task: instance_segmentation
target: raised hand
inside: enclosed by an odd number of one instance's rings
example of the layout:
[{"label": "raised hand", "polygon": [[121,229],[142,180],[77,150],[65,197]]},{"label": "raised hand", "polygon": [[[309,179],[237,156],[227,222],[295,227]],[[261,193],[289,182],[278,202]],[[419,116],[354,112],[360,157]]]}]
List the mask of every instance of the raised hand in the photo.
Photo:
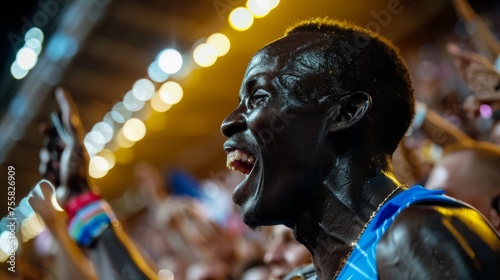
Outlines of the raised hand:
[{"label": "raised hand", "polygon": [[455,43],[449,43],[447,46],[447,51],[454,59],[455,65],[462,80],[467,83],[469,87],[474,93],[475,97],[481,100],[486,100],[495,94],[495,89],[498,85],[500,81],[500,73],[496,71],[492,63],[487,59],[477,53],[460,49]]},{"label": "raised hand", "polygon": [[46,180],[42,180],[37,184],[29,194],[28,201],[30,205],[33,209],[42,219],[46,227],[54,234],[59,234],[66,231],[66,219],[67,217],[65,213],[54,208],[52,202],[52,198],[55,193],[55,189],[53,185]]},{"label": "raised hand", "polygon": [[58,185],[57,198],[60,205],[64,207],[70,197],[81,193],[90,190],[88,175],[89,156],[83,144],[83,140],[85,133],[78,110],[69,93],[63,88],[57,88],[55,94],[56,99],[61,111],[60,118],[53,117],[50,126],[46,124],[42,128],[46,135],[46,139],[43,147],[40,153],[41,160],[40,171],[44,176]]}]

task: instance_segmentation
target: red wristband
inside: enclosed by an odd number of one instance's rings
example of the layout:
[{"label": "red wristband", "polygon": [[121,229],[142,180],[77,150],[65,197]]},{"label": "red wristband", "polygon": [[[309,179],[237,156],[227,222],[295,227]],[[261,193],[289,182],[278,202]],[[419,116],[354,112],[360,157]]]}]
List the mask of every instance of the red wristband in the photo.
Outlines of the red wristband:
[{"label": "red wristband", "polygon": [[72,219],[78,210],[87,205],[95,201],[100,200],[100,197],[92,192],[87,192],[74,197],[69,200],[65,207],[65,209],[68,214],[70,219]]}]

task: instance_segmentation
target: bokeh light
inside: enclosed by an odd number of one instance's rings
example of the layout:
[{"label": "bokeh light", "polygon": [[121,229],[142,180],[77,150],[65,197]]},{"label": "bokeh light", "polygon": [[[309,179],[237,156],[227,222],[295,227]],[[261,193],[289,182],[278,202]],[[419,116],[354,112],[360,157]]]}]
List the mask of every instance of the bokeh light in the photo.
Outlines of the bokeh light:
[{"label": "bokeh light", "polygon": [[250,11],[255,18],[261,18],[265,16],[270,12],[271,8],[271,6],[268,0],[248,0],[246,6]]},{"label": "bokeh light", "polygon": [[12,251],[17,251],[18,245],[18,241],[16,236],[10,236],[10,231],[4,230],[0,235],[0,249],[7,254]]},{"label": "bokeh light", "polygon": [[94,131],[89,131],[85,136],[83,141],[88,153],[93,154],[95,154],[101,151],[106,143],[104,140],[104,138],[100,132]]},{"label": "bokeh light", "polygon": [[165,49],[159,54],[158,59],[158,64],[161,70],[166,73],[169,74],[173,74],[177,72],[181,69],[183,62],[182,56],[181,55],[177,50],[173,49]]},{"label": "bokeh light", "polygon": [[130,118],[124,125],[122,129],[123,134],[126,139],[136,142],[140,140],[145,136],[146,132],[146,127],[144,123],[140,119],[134,118]]},{"label": "bokeh light", "polygon": [[155,92],[155,87],[153,83],[150,80],[146,79],[140,79],[134,83],[132,91],[135,98],[136,98],[141,101],[146,101],[150,100]]},{"label": "bokeh light", "polygon": [[123,133],[123,129],[124,128],[120,129],[116,137],[116,141],[120,147],[124,148],[128,148],[132,147],[135,143],[135,141],[132,141],[126,138]]},{"label": "bokeh light", "polygon": [[126,93],[123,99],[123,104],[126,109],[132,112],[136,112],[142,109],[145,103],[145,102],[140,100],[136,98],[136,96],[133,91],[130,91]]},{"label": "bokeh light", "polygon": [[123,102],[117,102],[113,107],[111,112],[111,116],[115,122],[119,123],[123,123],[127,120],[132,116],[132,112],[127,109],[124,105]]},{"label": "bokeh light", "polygon": [[183,96],[183,90],[181,86],[176,82],[172,81],[170,81],[165,83],[160,87],[159,93],[161,100],[166,103],[169,104],[173,105],[179,103]]},{"label": "bokeh light", "polygon": [[217,49],[212,45],[204,43],[199,45],[194,49],[193,54],[193,58],[194,60],[199,66],[204,67],[208,67],[212,65],[216,62],[218,55]]},{"label": "bokeh light", "polygon": [[280,2],[280,0],[268,0],[268,1],[270,4],[270,8],[273,9],[277,7]]},{"label": "bokeh light", "polygon": [[104,143],[108,143],[112,138],[114,134],[114,131],[112,126],[107,122],[102,121],[97,123],[92,127],[92,131],[96,131],[97,132],[101,135],[103,139],[102,139]]},{"label": "bokeh light", "polygon": [[493,111],[490,105],[486,104],[482,104],[479,109],[480,115],[485,119],[490,119],[492,117]]},{"label": "bokeh light", "polygon": [[229,49],[230,51],[230,46],[231,46],[229,38],[225,35],[221,33],[214,33],[207,38],[207,44],[214,46],[217,51],[217,56],[221,57],[228,53]]},{"label": "bokeh light", "polygon": [[153,97],[150,101],[150,105],[155,111],[160,112],[165,112],[169,110],[172,106],[171,104],[168,104],[163,101],[160,96],[159,92],[156,92]]},{"label": "bokeh light", "polygon": [[106,160],[108,165],[108,169],[110,169],[114,167],[116,163],[116,159],[115,155],[111,150],[107,149],[103,149],[102,151],[98,153],[98,155]]},{"label": "bokeh light", "polygon": [[21,68],[25,70],[29,70],[35,66],[38,59],[38,57],[34,50],[28,47],[22,47],[18,52],[16,56],[16,60],[18,64]]},{"label": "bokeh light", "polygon": [[27,41],[26,40],[25,46],[33,50],[37,56],[39,55],[42,49],[41,42],[36,39],[33,38]]},{"label": "bokeh light", "polygon": [[22,79],[28,74],[29,70],[28,70],[21,68],[16,60],[12,65],[10,70],[12,75],[15,79]]},{"label": "bokeh light", "polygon": [[240,7],[236,8],[230,13],[229,18],[229,23],[232,28],[238,31],[243,31],[249,29],[253,23],[254,19],[252,13],[247,9],[243,7]]},{"label": "bokeh light", "polygon": [[158,83],[161,83],[165,81],[169,78],[170,75],[162,70],[161,69],[157,60],[155,60],[148,68],[148,75],[150,79]]},{"label": "bokeh light", "polygon": [[109,167],[108,163],[103,157],[99,156],[94,156],[90,159],[89,168],[89,175],[94,178],[101,178],[105,176],[108,173]]},{"label": "bokeh light", "polygon": [[41,29],[37,28],[38,27],[34,27],[32,28],[26,32],[25,37],[25,41],[27,42],[31,40],[32,39],[34,39],[40,42],[40,44],[43,43],[44,38],[44,34]]}]

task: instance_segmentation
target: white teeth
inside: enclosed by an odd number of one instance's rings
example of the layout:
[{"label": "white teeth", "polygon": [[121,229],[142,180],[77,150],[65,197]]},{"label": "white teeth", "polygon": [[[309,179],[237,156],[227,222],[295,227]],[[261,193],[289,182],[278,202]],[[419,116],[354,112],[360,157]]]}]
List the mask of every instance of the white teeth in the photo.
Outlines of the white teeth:
[{"label": "white teeth", "polygon": [[237,160],[240,161],[245,162],[251,165],[255,164],[255,157],[250,154],[244,152],[240,150],[233,150],[227,154],[227,157],[226,166],[231,169],[231,170],[236,171],[232,163]]}]

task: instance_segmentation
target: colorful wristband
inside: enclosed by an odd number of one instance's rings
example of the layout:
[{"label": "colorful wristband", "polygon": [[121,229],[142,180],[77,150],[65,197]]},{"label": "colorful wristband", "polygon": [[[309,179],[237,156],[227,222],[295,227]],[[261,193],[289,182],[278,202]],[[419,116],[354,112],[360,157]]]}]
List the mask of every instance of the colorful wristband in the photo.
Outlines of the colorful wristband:
[{"label": "colorful wristband", "polygon": [[77,210],[74,216],[70,221],[68,229],[69,235],[80,245],[87,247],[91,246],[94,242],[111,224],[116,218],[111,208],[107,202],[103,200],[96,200]]},{"label": "colorful wristband", "polygon": [[68,214],[70,219],[72,219],[77,211],[82,208],[91,203],[95,201],[100,200],[100,197],[92,192],[91,193],[90,191],[74,197],[69,200],[65,207],[65,210]]}]

